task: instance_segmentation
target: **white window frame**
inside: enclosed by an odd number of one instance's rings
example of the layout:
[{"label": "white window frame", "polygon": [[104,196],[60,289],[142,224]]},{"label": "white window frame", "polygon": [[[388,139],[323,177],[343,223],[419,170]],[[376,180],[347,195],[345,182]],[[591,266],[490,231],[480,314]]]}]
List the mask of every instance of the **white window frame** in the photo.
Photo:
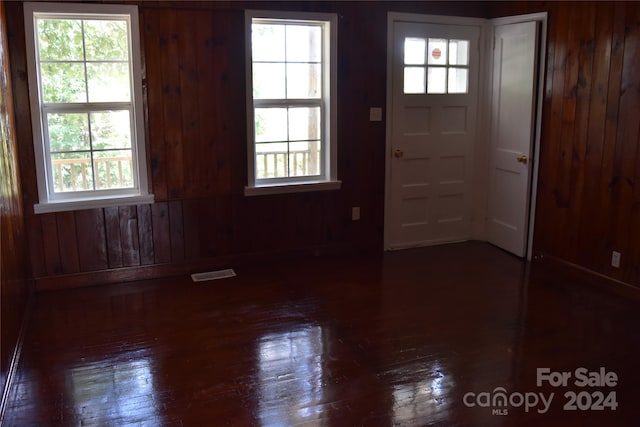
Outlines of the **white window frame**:
[{"label": "white window frame", "polygon": [[[246,66],[247,120],[247,152],[248,184],[245,188],[245,196],[257,195],[340,189],[341,185],[337,172],[337,14],[318,13],[246,10],[245,15]],[[277,23],[322,23],[323,31],[323,47],[322,62],[323,70],[322,95],[320,100],[306,100],[301,104],[295,100],[281,100],[281,106],[318,104],[322,110],[321,175],[311,177],[292,177],[261,179],[256,178],[256,168],[254,109],[259,106],[274,105],[272,101],[253,100],[252,37],[252,24],[254,19]]]},{"label": "white window frame", "polygon": [[[146,156],[142,82],[140,38],[138,10],[137,6],[123,5],[60,3],[24,3],[25,31],[29,87],[35,161],[39,199],[39,203],[34,205],[35,213],[51,212],[153,203],[154,196],[148,192],[148,175]],[[36,39],[36,18],[43,17],[81,19],[89,17],[107,19],[116,17],[127,21],[129,33],[129,58],[131,82],[131,101],[127,103],[80,103],[56,104],[56,109],[47,110],[42,96]],[[133,188],[94,190],[67,192],[54,192],[48,138],[44,117],[47,111],[64,111],[65,107],[77,112],[103,110],[116,104],[120,105],[129,104],[133,118],[131,125],[133,168]]]}]

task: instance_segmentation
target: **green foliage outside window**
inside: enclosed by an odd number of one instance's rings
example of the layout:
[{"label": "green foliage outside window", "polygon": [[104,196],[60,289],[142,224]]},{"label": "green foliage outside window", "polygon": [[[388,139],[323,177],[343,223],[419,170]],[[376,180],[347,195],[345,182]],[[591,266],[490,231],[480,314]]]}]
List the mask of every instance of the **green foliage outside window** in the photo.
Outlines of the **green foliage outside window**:
[{"label": "green foliage outside window", "polygon": [[[127,21],[120,20],[63,19],[37,19],[37,30],[42,96],[45,106],[51,107],[46,116],[45,126],[49,137],[49,149],[55,191],[71,191],[113,188],[129,188],[133,186],[131,123],[132,118],[130,114],[131,90],[129,70],[129,42]],[[55,105],[73,103],[79,106],[77,113],[57,110]],[[124,103],[107,109],[87,107],[86,103]]]}]

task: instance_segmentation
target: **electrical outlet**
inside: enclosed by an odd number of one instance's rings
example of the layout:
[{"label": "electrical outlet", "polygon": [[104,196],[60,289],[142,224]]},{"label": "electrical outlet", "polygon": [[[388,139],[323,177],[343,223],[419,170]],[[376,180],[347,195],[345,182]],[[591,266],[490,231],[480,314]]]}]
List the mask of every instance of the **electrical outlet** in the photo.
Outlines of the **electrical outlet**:
[{"label": "electrical outlet", "polygon": [[360,220],[360,207],[352,207],[352,219],[353,221],[357,221]]},{"label": "electrical outlet", "polygon": [[611,264],[613,267],[618,268],[620,267],[621,258],[621,254],[619,252],[615,251],[612,252]]}]

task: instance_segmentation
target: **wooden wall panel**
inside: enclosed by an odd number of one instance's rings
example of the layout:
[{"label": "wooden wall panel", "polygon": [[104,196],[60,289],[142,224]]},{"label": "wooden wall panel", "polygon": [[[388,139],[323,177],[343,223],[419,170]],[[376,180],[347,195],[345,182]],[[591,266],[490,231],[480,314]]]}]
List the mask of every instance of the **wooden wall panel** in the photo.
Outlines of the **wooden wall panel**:
[{"label": "wooden wall panel", "polygon": [[597,209],[599,216],[598,220],[591,223],[586,227],[592,227],[599,233],[600,251],[593,265],[598,271],[613,273],[609,263],[611,252],[615,248],[609,232],[614,213],[617,208],[612,192],[615,177],[614,172],[614,163],[618,130],[619,124],[625,119],[624,112],[620,110],[621,81],[624,64],[625,24],[626,3],[615,3],[613,18],[613,29],[611,37],[612,51],[609,79],[607,107],[606,114],[604,147],[601,162],[601,180],[598,192],[600,196],[598,202],[599,209]]},{"label": "wooden wall panel", "polygon": [[159,202],[151,205],[151,218],[152,234],[154,253],[154,263],[160,264],[171,262],[171,236],[169,220],[169,210],[167,202]]},{"label": "wooden wall panel", "polygon": [[78,246],[77,245],[76,234],[75,217],[73,212],[61,212],[56,214],[57,231],[60,255],[60,260],[62,273],[67,274],[77,273],[80,269],[79,264]]},{"label": "wooden wall panel", "polygon": [[7,50],[7,32],[4,0],[0,2],[0,401],[4,401],[5,387],[9,375],[14,352],[17,345],[29,293],[31,273],[28,264],[28,251],[19,178],[20,172],[13,109],[13,104]]},{"label": "wooden wall panel", "polygon": [[157,200],[167,200],[166,161],[164,143],[150,143],[150,141],[163,141],[163,95],[161,73],[161,57],[162,49],[159,42],[159,25],[157,14],[147,13],[142,12],[141,28],[144,32],[141,36],[144,52],[143,58],[145,81],[145,106],[147,122],[147,148],[150,158],[151,179],[150,186]]},{"label": "wooden wall panel", "polygon": [[[587,7],[573,14],[576,31],[572,32],[571,42],[577,43],[576,51],[578,75],[574,85],[575,91],[575,115],[571,138],[571,145],[570,149],[572,162],[569,171],[569,177],[571,201],[567,214],[568,219],[566,223],[568,238],[577,243],[580,237],[580,222],[574,219],[580,217],[582,210],[582,200],[586,191],[585,182],[585,168],[587,140],[589,125],[589,111],[591,95],[591,86],[594,56],[595,7]],[[575,258],[582,249],[575,243],[569,256]]]},{"label": "wooden wall panel", "polygon": [[140,265],[140,254],[138,228],[138,223],[136,206],[127,206],[118,208],[119,222],[121,241],[121,245],[123,265],[127,267],[136,266]]},{"label": "wooden wall panel", "polygon": [[[593,211],[593,207],[598,204],[601,173],[601,165],[604,147],[609,68],[611,64],[611,45],[610,36],[613,30],[613,8],[603,3],[598,3],[594,9],[597,17],[595,21],[594,49],[594,59],[591,83],[591,96],[589,100],[589,121],[588,125],[586,149],[584,160],[584,190],[580,212]],[[599,249],[600,233],[595,230],[594,224],[600,223],[598,212],[593,215],[579,215],[579,221],[574,222],[579,225],[579,231],[591,226],[594,232],[588,233],[579,233],[576,246],[581,248],[575,259],[582,265],[591,265],[602,256],[603,251]]]},{"label": "wooden wall panel", "polygon": [[103,209],[92,209],[88,210],[77,211],[75,215],[76,220],[77,238],[79,254],[79,261],[81,272],[87,272],[103,270],[109,268],[108,261],[107,244],[105,228],[105,215]]},{"label": "wooden wall panel", "polygon": [[184,219],[182,207],[182,202],[178,201],[171,201],[169,204],[169,219],[170,235],[171,257],[171,262],[179,262],[184,260],[185,256],[184,229]]},{"label": "wooden wall panel", "polygon": [[[203,93],[210,93],[202,83],[211,80],[213,76],[201,76],[199,72],[197,46],[204,43],[196,32],[197,28],[195,22],[197,13],[190,12],[177,15],[176,28],[193,28],[195,31],[183,32],[177,36],[177,50],[179,54],[177,61],[179,68],[180,103],[182,130],[180,137],[183,142],[181,151],[183,167],[181,173],[184,180],[184,188],[181,196],[192,197],[195,190],[199,187],[200,177],[200,172],[206,164],[197,160],[199,156],[212,157],[208,151],[203,149],[202,136],[206,134],[206,129],[200,130],[199,103]],[[210,57],[210,53],[206,52],[204,56]],[[200,14],[206,17],[211,14]]]},{"label": "wooden wall panel", "polygon": [[138,237],[139,243],[140,265],[150,265],[154,263],[155,256],[153,242],[153,228],[151,206],[149,205],[141,205],[137,207],[138,223]]},{"label": "wooden wall panel", "polygon": [[107,247],[107,256],[109,269],[110,268],[124,267],[122,249],[122,242],[120,232],[120,219],[118,207],[112,207],[104,209],[106,241]]},{"label": "wooden wall panel", "polygon": [[[180,79],[179,47],[178,22],[181,13],[159,13],[158,23],[161,29],[157,40],[145,41],[145,45],[155,42],[159,43],[161,51],[160,62],[153,66],[158,66],[161,71],[163,120],[162,124],[149,122],[149,126],[155,126],[162,125],[163,137],[161,141],[151,141],[151,144],[163,142],[165,148],[167,177],[168,199],[178,199],[183,195],[185,170],[184,166],[183,147],[185,143],[182,136],[183,127],[181,106],[183,101]],[[161,105],[150,105],[149,109],[157,108]],[[145,16],[153,12],[147,11]]]},{"label": "wooden wall panel", "polygon": [[40,215],[40,219],[42,224],[43,238],[44,254],[45,266],[47,275],[56,275],[61,273],[61,264],[59,248],[56,215],[53,213]]},{"label": "wooden wall panel", "polygon": [[615,169],[616,173],[615,204],[618,208],[611,233],[616,243],[616,249],[624,255],[621,280],[626,281],[633,281],[636,270],[640,264],[640,258],[632,258],[635,249],[640,243],[640,234],[633,235],[631,231],[635,229],[633,221],[640,221],[640,216],[633,217],[634,187],[640,185],[640,181],[636,181],[636,171],[638,167],[639,142],[640,94],[640,9],[637,2],[627,4],[625,30],[624,66],[622,74],[620,106],[620,111],[624,113],[624,118],[618,125],[618,138],[616,144],[616,156]]}]

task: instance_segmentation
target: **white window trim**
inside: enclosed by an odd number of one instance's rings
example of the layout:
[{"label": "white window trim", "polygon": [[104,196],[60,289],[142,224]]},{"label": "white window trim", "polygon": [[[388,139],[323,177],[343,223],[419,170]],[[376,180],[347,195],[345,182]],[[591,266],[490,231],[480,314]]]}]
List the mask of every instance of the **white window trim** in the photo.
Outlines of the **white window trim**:
[{"label": "white window trim", "polygon": [[[124,5],[61,3],[28,3],[24,3],[24,12],[28,75],[35,160],[39,200],[34,206],[34,213],[41,213],[154,203],[154,196],[148,192],[148,186],[142,84],[142,75],[139,20],[137,6]],[[45,16],[66,15],[91,15],[95,17],[103,16],[107,18],[117,15],[128,20],[130,35],[130,62],[132,70],[131,107],[133,111],[132,134],[132,152],[134,156],[133,171],[134,187],[125,189],[56,193],[52,190],[47,168],[48,160],[47,155],[48,149],[45,145],[41,98],[36,52],[35,21],[37,15]]]},{"label": "white window trim", "polygon": [[[329,190],[340,189],[341,185],[337,172],[337,15],[326,13],[268,11],[246,10],[245,15],[245,56],[246,71],[247,153],[248,183],[243,194],[247,196]],[[323,57],[323,73],[328,76],[329,90],[323,84],[323,111],[329,110],[329,114],[323,114],[324,120],[322,132],[325,140],[323,146],[323,172],[322,176],[302,177],[291,177],[286,180],[256,179],[255,172],[255,148],[253,87],[251,26],[254,18],[305,22],[314,21],[325,21],[329,23],[329,31],[324,34],[323,46],[329,46],[329,55]]]}]

